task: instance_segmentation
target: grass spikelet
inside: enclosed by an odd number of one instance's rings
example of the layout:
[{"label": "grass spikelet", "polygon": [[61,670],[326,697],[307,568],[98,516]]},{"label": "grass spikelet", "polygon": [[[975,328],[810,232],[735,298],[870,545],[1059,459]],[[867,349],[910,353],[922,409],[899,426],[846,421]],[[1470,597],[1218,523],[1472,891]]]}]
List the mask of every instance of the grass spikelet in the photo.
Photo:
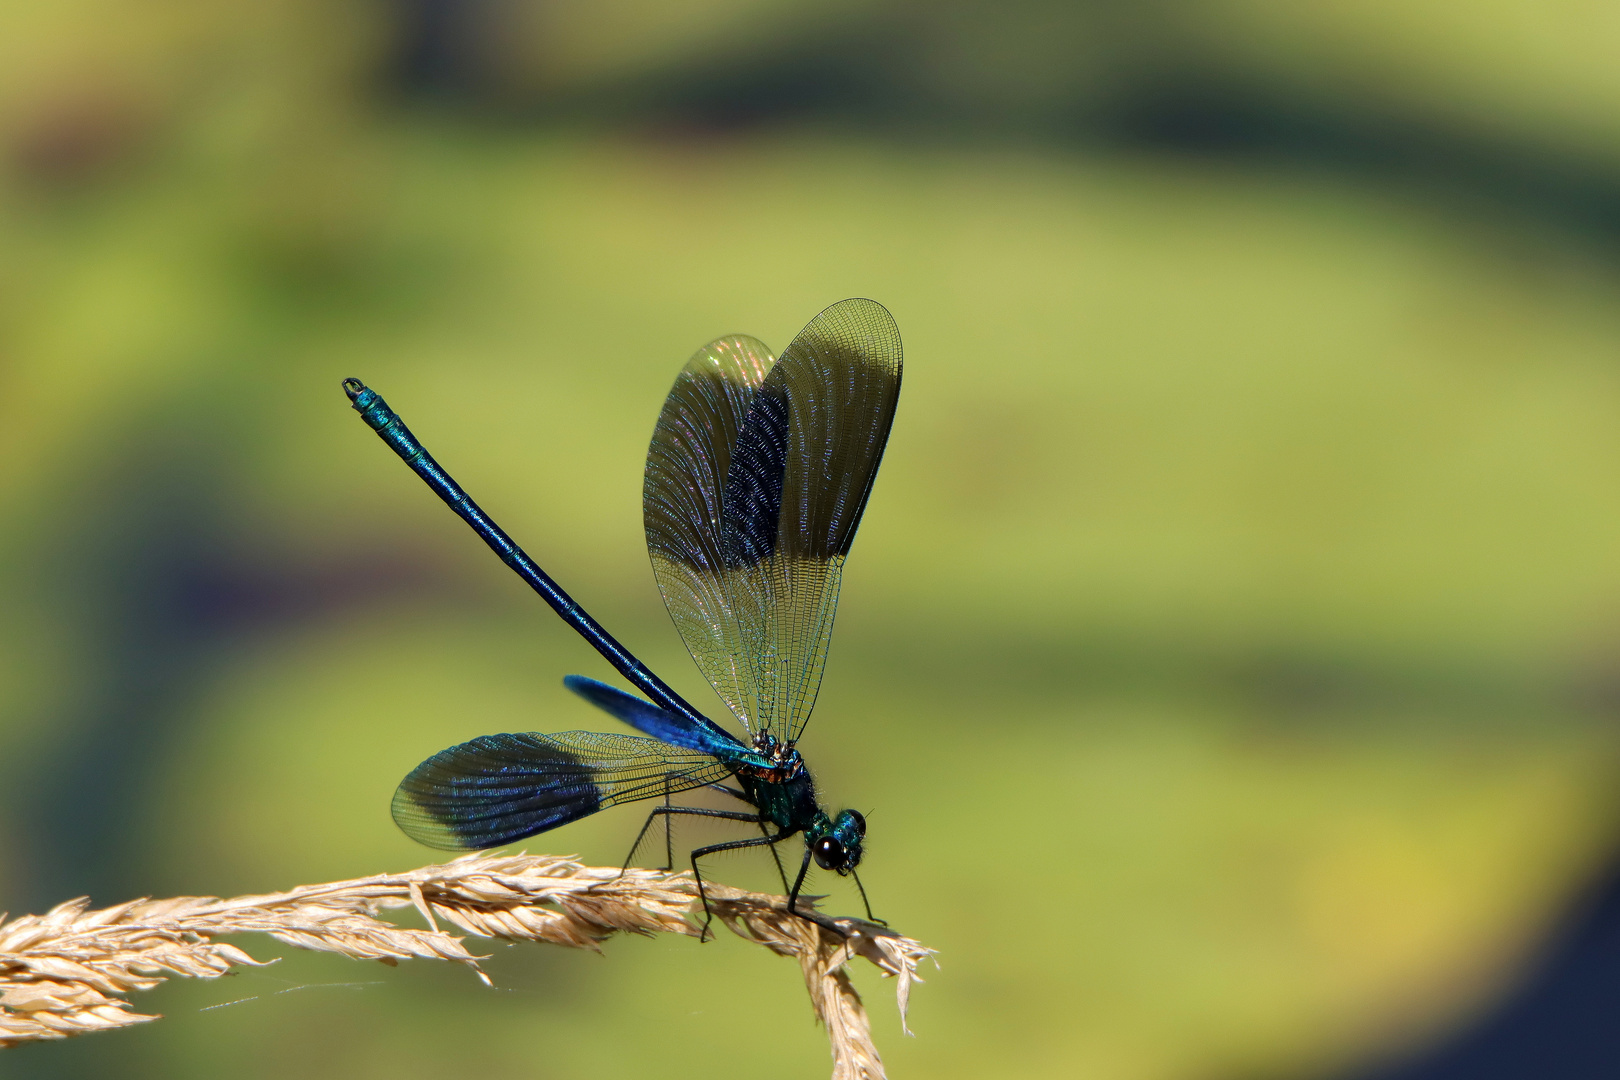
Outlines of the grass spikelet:
[{"label": "grass spikelet", "polygon": [[[698,893],[690,874],[586,866],[566,857],[476,854],[410,871],[226,899],[195,897],[133,901],[92,911],[84,897],[61,904],[41,916],[27,915],[0,924],[0,1047],[119,1028],[159,1018],[135,1011],[125,997],[176,976],[214,978],[237,966],[262,966],[263,962],[217,937],[260,932],[292,946],[392,964],[410,957],[463,963],[487,983],[474,954],[444,924],[481,937],[533,941],[594,950],[615,932],[699,934],[693,919]],[[879,1080],[885,1075],[864,1009],[846,970],[850,961],[860,956],[895,979],[902,1026],[917,962],[934,953],[918,942],[866,921],[817,915],[813,922],[787,914],[783,897],[709,885],[710,906],[718,920],[740,936],[798,961],[815,1011],[830,1036],[834,1080]],[[403,927],[377,917],[386,909],[408,907],[418,910],[427,928]]]}]

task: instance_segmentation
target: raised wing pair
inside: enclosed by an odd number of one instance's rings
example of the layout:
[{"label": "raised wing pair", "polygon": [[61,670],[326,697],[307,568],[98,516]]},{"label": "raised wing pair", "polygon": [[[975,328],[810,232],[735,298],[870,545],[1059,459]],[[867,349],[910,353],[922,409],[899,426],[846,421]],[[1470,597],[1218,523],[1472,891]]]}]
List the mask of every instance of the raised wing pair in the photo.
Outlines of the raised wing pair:
[{"label": "raised wing pair", "polygon": [[[654,430],[644,474],[644,520],[653,570],[669,612],[693,658],[749,736],[745,742],[698,712],[607,633],[465,495],[378,395],[353,378],[343,387],[360,415],[451,508],[649,701],[579,675],[565,678],[568,687],[638,731],[641,736],[579,731],[488,735],[439,752],[412,771],[395,792],[392,814],[404,833],[432,847],[477,850],[520,840],[618,804],[660,797],[636,841],[661,817],[677,814],[711,816],[756,824],[762,835],[691,851],[691,864],[707,909],[699,859],[722,850],[776,844],[802,832],[807,846],[787,902],[793,911],[810,863],[851,876],[862,858],[866,822],[854,809],[827,815],[796,745],[818,696],[843,568],[887,442],[900,387],[902,343],[890,313],[870,299],[849,299],[821,311],[778,358],[751,336],[723,337],[698,350],[676,379]],[[675,806],[670,796],[699,787],[717,788],[751,807],[750,812]]]}]

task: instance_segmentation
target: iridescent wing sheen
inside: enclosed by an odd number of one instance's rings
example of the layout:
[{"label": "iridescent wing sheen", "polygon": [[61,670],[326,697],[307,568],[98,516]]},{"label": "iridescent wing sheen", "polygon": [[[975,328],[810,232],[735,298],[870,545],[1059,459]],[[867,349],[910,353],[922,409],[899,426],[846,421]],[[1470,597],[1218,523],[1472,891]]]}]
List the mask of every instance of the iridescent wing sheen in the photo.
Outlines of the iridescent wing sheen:
[{"label": "iridescent wing sheen", "polygon": [[708,753],[731,765],[743,764],[768,769],[773,763],[737,740],[735,736],[718,727],[700,725],[605,683],[578,675],[569,675],[563,680],[566,687],[633,728],[678,748]]},{"label": "iridescent wing sheen", "polygon": [[727,573],[722,524],[722,499],[733,446],[747,418],[750,402],[775,360],[763,343],[751,337],[737,336],[715,340],[697,351],[678,375],[661,412],[650,444],[644,479],[644,524],[652,567],[669,614],[699,669],[734,713],[752,731],[750,669],[744,659],[744,638],[730,599],[734,584]]},{"label": "iridescent wing sheen", "polygon": [[391,811],[398,826],[415,841],[439,849],[478,850],[503,845],[565,824],[611,806],[675,793],[717,782],[731,771],[709,754],[678,748],[653,738],[579,731],[550,734],[528,733],[487,735],[439,752],[418,766],[398,785]]},{"label": "iridescent wing sheen", "polygon": [[843,564],[857,528],[888,437],[900,386],[902,344],[890,313],[873,301],[853,298],[827,308],[800,333],[773,365],[765,348],[752,338],[724,338],[700,350],[676,380],[654,433],[646,473],[644,510],[653,567],[671,616],[700,669],[746,727],[796,741],[815,703],[827,650]]}]

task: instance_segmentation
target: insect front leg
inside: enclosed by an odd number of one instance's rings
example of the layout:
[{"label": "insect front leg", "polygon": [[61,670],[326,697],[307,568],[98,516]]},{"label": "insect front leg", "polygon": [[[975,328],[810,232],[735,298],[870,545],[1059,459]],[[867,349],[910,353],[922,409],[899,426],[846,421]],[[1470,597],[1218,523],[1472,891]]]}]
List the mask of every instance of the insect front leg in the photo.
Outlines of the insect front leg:
[{"label": "insect front leg", "polygon": [[813,923],[842,937],[847,937],[846,931],[833,920],[813,911],[800,911],[797,907],[797,900],[810,863],[811,853],[807,846],[803,861],[788,898],[787,910],[805,921]]},{"label": "insect front leg", "polygon": [[878,918],[873,915],[865,889],[856,872],[852,869],[850,873],[854,879],[863,901],[868,921],[885,927],[889,925],[886,921]]}]

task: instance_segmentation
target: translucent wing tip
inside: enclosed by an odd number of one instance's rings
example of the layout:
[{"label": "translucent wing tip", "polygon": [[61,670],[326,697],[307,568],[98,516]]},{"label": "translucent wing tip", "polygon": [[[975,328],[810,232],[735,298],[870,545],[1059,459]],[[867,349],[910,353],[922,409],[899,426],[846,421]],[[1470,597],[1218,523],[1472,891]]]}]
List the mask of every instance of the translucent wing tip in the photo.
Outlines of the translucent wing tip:
[{"label": "translucent wing tip", "polygon": [[741,348],[750,338],[718,339],[687,363],[665,402],[648,453],[643,505],[649,551],[665,604],[691,655],[723,701],[750,732],[782,726],[796,739],[814,701],[832,622],[842,558],[849,552],[886,444],[899,393],[902,345],[895,321],[884,305],[863,296],[828,305],[807,324],[773,363]]},{"label": "translucent wing tip", "polygon": [[440,751],[413,769],[400,784],[392,803],[393,818],[406,835],[427,846],[443,850],[481,850],[516,841],[595,812],[603,805],[589,767],[577,752],[554,737],[533,733],[487,735]]},{"label": "translucent wing tip", "polygon": [[413,785],[420,768],[401,782],[392,799],[391,814],[396,824],[407,837],[425,846],[439,850],[480,850],[479,845],[461,836],[449,821],[436,814],[430,805],[423,805],[428,794]]},{"label": "translucent wing tip", "polygon": [[853,327],[868,347],[877,346],[873,356],[881,361],[891,361],[898,368],[901,362],[901,340],[897,323],[892,314],[882,303],[865,297],[852,297],[825,307],[805,328],[804,332],[813,332],[822,327],[836,327],[846,332]]},{"label": "translucent wing tip", "polygon": [[895,322],[886,306],[877,301],[867,297],[851,297],[828,306],[819,313],[818,317],[824,316],[841,309],[846,309],[851,313],[867,309],[874,309],[872,313],[877,315],[891,323]]}]

